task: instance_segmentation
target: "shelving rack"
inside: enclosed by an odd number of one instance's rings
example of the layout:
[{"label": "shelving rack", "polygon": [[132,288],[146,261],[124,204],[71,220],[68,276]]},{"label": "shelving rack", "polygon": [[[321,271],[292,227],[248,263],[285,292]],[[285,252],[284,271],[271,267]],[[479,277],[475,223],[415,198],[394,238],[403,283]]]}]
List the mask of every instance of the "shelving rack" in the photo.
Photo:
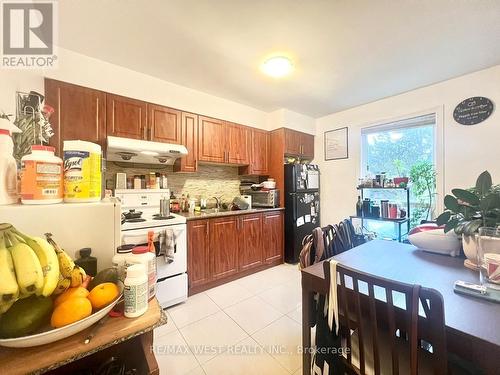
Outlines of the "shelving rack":
[{"label": "shelving rack", "polygon": [[[405,218],[399,218],[395,219],[391,218],[373,217],[369,217],[353,215],[349,216],[352,224],[353,219],[361,220],[361,230],[363,230],[365,220],[377,221],[397,223],[398,227],[398,241],[402,242],[403,237],[409,233],[410,229],[410,189],[407,187],[359,187],[357,188],[361,193],[361,200],[364,201],[364,190],[398,190],[405,191],[406,195],[406,203],[407,213]],[[406,223],[407,227],[407,231],[404,233],[402,233],[402,226]]]}]

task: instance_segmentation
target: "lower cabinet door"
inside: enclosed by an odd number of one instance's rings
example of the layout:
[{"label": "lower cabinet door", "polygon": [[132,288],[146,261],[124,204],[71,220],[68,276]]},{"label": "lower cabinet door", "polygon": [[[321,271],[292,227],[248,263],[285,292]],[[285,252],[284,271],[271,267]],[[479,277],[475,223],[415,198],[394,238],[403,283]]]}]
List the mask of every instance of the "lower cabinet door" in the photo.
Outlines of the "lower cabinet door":
[{"label": "lower cabinet door", "polygon": [[258,214],[242,215],[239,219],[239,249],[238,260],[239,270],[244,270],[262,265],[263,261],[262,242],[262,214]]},{"label": "lower cabinet door", "polygon": [[209,220],[195,220],[187,222],[188,240],[188,251],[187,255],[188,259],[188,281],[189,287],[192,287],[204,284],[211,280],[210,274],[209,255]]},{"label": "lower cabinet door", "polygon": [[234,216],[233,216],[210,219],[210,237],[210,272],[213,280],[233,275],[238,272],[238,218]]},{"label": "lower cabinet door", "polygon": [[283,232],[284,216],[283,211],[276,211],[278,212],[263,213],[263,242],[264,262],[269,263],[283,258]]}]

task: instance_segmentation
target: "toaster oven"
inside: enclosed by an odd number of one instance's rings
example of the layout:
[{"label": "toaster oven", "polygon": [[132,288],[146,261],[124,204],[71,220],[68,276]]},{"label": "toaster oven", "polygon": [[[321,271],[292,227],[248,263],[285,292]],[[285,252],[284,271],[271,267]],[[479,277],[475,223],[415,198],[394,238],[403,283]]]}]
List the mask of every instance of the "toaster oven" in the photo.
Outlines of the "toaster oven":
[{"label": "toaster oven", "polygon": [[274,190],[258,191],[249,191],[245,193],[251,196],[252,207],[259,207],[272,208],[279,207],[280,203],[280,193],[278,189],[272,189]]}]

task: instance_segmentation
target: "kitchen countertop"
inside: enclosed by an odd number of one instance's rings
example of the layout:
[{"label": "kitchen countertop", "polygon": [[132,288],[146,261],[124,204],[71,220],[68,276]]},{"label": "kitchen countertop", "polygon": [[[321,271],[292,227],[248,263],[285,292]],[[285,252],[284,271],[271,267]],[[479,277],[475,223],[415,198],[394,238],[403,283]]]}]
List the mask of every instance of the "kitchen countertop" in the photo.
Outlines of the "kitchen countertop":
[{"label": "kitchen countertop", "polygon": [[82,343],[94,326],[69,337],[49,344],[27,348],[11,348],[1,347],[0,354],[1,372],[8,374],[40,374],[59,367],[107,348],[148,332],[167,321],[167,317],[155,298],[149,302],[149,307],[146,313],[140,317],[132,319],[123,317],[111,318],[100,328],[89,344]]},{"label": "kitchen countertop", "polygon": [[282,206],[277,208],[254,208],[246,210],[238,210],[232,211],[230,210],[226,211],[212,212],[214,211],[206,212],[204,211],[192,213],[183,212],[177,214],[186,218],[187,221],[194,220],[228,216],[250,214],[263,212],[282,211],[285,209]]}]

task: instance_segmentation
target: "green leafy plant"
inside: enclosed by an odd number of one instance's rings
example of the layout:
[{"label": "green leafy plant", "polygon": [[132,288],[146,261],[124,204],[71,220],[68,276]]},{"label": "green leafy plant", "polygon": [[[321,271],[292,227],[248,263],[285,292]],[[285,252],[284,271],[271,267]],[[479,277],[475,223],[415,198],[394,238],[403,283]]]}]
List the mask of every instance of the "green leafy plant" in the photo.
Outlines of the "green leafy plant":
[{"label": "green leafy plant", "polygon": [[404,162],[400,159],[395,159],[394,161],[393,159],[393,164],[397,171],[398,174],[399,175],[394,177],[405,177],[405,167]]},{"label": "green leafy plant", "polygon": [[436,178],[436,173],[433,164],[427,161],[419,161],[412,166],[409,173],[409,176],[412,183],[412,191],[417,201],[417,207],[412,210],[411,225],[413,226],[418,225],[421,219],[428,220],[431,215],[433,200],[435,194]]},{"label": "green leafy plant", "polygon": [[452,195],[446,195],[444,199],[445,210],[437,219],[437,225],[445,225],[445,232],[452,230],[457,234],[473,235],[482,227],[488,226],[493,227],[500,225],[500,190],[498,185],[493,186],[491,176],[488,171],[484,171],[477,179],[475,187],[468,189],[452,189]]}]

